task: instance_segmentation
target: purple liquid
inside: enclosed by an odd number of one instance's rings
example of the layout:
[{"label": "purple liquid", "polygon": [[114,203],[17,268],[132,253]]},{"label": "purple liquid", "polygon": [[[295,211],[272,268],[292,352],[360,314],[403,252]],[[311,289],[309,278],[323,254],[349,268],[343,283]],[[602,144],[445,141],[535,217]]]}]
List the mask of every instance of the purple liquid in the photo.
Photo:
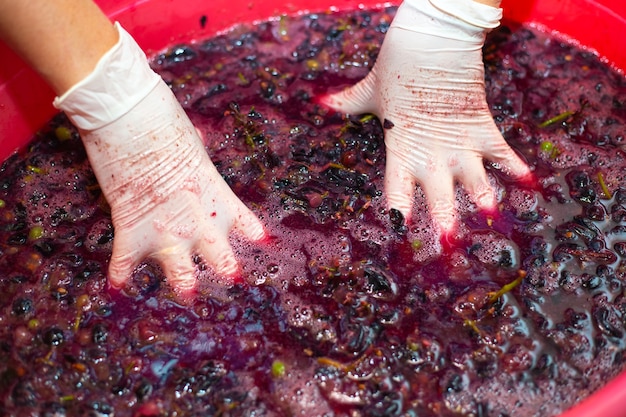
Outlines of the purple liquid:
[{"label": "purple liquid", "polygon": [[506,139],[532,165],[538,182],[531,187],[512,182],[488,165],[490,178],[499,191],[500,210],[494,217],[478,212],[461,189],[457,196],[464,223],[451,244],[443,248],[434,235],[423,197],[418,193],[411,225],[404,231],[383,208],[384,145],[379,121],[366,117],[344,118],[315,104],[314,97],[356,82],[370,70],[395,9],[298,17],[242,28],[198,45],[173,48],[153,61],[204,135],[211,158],[234,191],[262,218],[273,237],[268,244],[251,244],[232,238],[245,276],[242,284],[220,290],[218,277],[201,268],[200,294],[190,307],[177,304],[157,265],[143,263],[123,293],[106,290],[106,268],[113,236],[109,215],[76,134],[61,115],[52,121],[25,152],[3,163],[0,179],[0,300],[0,388],[2,416],[58,415],[139,416],[182,415],[555,416],[623,370],[626,235],[622,229],[626,199],[622,145],[626,107],[626,82],[591,55],[527,27],[505,26],[490,34],[484,49],[488,97],[494,117]]}]

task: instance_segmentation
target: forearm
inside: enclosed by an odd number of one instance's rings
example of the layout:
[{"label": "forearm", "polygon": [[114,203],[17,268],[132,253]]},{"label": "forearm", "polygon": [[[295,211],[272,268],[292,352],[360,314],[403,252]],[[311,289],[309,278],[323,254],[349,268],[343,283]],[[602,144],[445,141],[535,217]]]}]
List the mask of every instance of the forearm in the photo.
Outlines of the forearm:
[{"label": "forearm", "polygon": [[118,33],[107,18],[91,0],[0,0],[0,37],[45,79],[58,95],[62,94],[92,71],[99,60],[118,40]]}]

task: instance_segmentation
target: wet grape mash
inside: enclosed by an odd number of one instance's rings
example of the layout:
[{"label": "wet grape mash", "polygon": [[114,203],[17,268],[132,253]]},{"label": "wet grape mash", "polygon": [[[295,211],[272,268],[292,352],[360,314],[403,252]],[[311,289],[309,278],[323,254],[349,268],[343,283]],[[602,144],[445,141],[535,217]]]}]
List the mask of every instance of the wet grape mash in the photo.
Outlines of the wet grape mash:
[{"label": "wet grape mash", "polygon": [[344,116],[317,105],[316,97],[355,83],[371,69],[395,8],[277,18],[254,26],[240,26],[218,37],[188,45],[178,45],[153,58],[153,67],[162,75],[205,138],[211,159],[236,194],[260,216],[271,236],[268,242],[253,244],[232,236],[241,267],[241,282],[226,286],[198,259],[198,297],[184,305],[169,288],[158,265],[146,261],[135,272],[126,288],[118,292],[107,289],[106,270],[114,236],[110,215],[75,130],[61,114],[34,137],[28,148],[2,163],[0,175],[0,414],[12,416],[556,416],[624,370],[626,307],[626,163],[622,149],[626,116],[626,81],[592,54],[536,29],[506,23],[488,35],[484,51],[488,103],[503,136],[533,168],[533,184],[516,183],[487,162],[486,167],[499,196],[497,213],[480,213],[461,188],[456,191],[462,226],[447,243],[438,242],[423,196],[418,191],[411,223],[385,208],[383,189],[384,145],[380,122],[370,115]]}]

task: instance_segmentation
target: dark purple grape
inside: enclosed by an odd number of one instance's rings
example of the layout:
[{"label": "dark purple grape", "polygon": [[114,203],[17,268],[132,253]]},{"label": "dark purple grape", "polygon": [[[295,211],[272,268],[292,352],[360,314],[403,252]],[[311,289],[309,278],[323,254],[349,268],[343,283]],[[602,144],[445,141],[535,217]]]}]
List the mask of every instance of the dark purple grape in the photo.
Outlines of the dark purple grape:
[{"label": "dark purple grape", "polygon": [[[384,132],[397,129],[398,121],[379,120],[371,115],[344,115],[322,107],[316,98],[361,80],[373,65],[396,8],[285,17],[232,31],[192,45],[177,45],[152,61],[203,135],[215,166],[236,195],[263,220],[271,237],[265,242],[233,241],[241,268],[236,285],[225,284],[198,253],[192,258],[199,282],[195,300],[180,302],[157,261],[148,259],[136,268],[122,291],[107,288],[107,271],[114,238],[110,210],[90,168],[78,134],[63,114],[58,114],[26,149],[0,166],[0,303],[6,314],[0,345],[9,359],[0,365],[5,390],[0,414],[158,417],[174,411],[187,415],[299,415],[430,416],[547,415],[570,406],[626,367],[618,347],[624,344],[626,304],[623,300],[626,200],[623,152],[617,149],[624,131],[623,78],[604,67],[597,57],[533,29],[505,25],[489,33],[484,49],[487,101],[506,140],[530,164],[537,184],[518,183],[488,164],[489,177],[498,192],[498,211],[486,215],[458,187],[459,228],[450,240],[439,244],[422,195],[416,190],[411,218],[386,207]],[[581,88],[562,88],[574,82]]]},{"label": "dark purple grape", "polygon": [[61,345],[65,341],[65,337],[63,332],[60,328],[53,327],[48,329],[43,333],[42,340],[48,345],[53,346],[57,346]]},{"label": "dark purple grape", "polygon": [[13,303],[13,310],[12,308],[13,314],[18,316],[22,316],[27,314],[33,311],[34,305],[31,299],[27,298],[17,298]]}]

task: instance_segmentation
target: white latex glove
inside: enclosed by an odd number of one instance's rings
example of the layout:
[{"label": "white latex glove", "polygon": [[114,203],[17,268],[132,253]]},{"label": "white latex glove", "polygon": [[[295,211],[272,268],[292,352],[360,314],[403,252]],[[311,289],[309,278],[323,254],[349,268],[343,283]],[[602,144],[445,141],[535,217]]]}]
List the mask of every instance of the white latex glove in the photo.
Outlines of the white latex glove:
[{"label": "white latex glove", "polygon": [[483,209],[493,209],[497,202],[483,165],[483,157],[516,179],[529,175],[529,169],[506,143],[496,127],[486,101],[482,49],[487,31],[499,25],[502,10],[469,0],[406,0],[400,6],[383,43],[375,65],[366,78],[347,90],[321,98],[321,102],[336,110],[350,114],[375,113],[385,124],[386,161],[385,188],[389,208],[398,209],[408,222],[410,218],[415,184],[419,182],[427,198],[432,216],[444,233],[453,230],[457,221],[454,186],[456,180],[460,182],[476,204]]},{"label": "white latex glove", "polygon": [[53,103],[64,112],[79,129],[91,164],[100,186],[110,206],[115,235],[109,269],[109,281],[115,287],[121,287],[130,276],[135,266],[148,256],[160,262],[170,284],[182,292],[192,289],[196,282],[193,254],[198,254],[220,274],[231,275],[237,271],[238,265],[228,239],[231,229],[235,228],[249,239],[258,240],[265,236],[264,228],[254,214],[237,198],[213,165],[196,130],[168,86],[149,66],[145,55],[129,34],[117,25],[120,36],[118,43],[101,59],[93,72]]}]

